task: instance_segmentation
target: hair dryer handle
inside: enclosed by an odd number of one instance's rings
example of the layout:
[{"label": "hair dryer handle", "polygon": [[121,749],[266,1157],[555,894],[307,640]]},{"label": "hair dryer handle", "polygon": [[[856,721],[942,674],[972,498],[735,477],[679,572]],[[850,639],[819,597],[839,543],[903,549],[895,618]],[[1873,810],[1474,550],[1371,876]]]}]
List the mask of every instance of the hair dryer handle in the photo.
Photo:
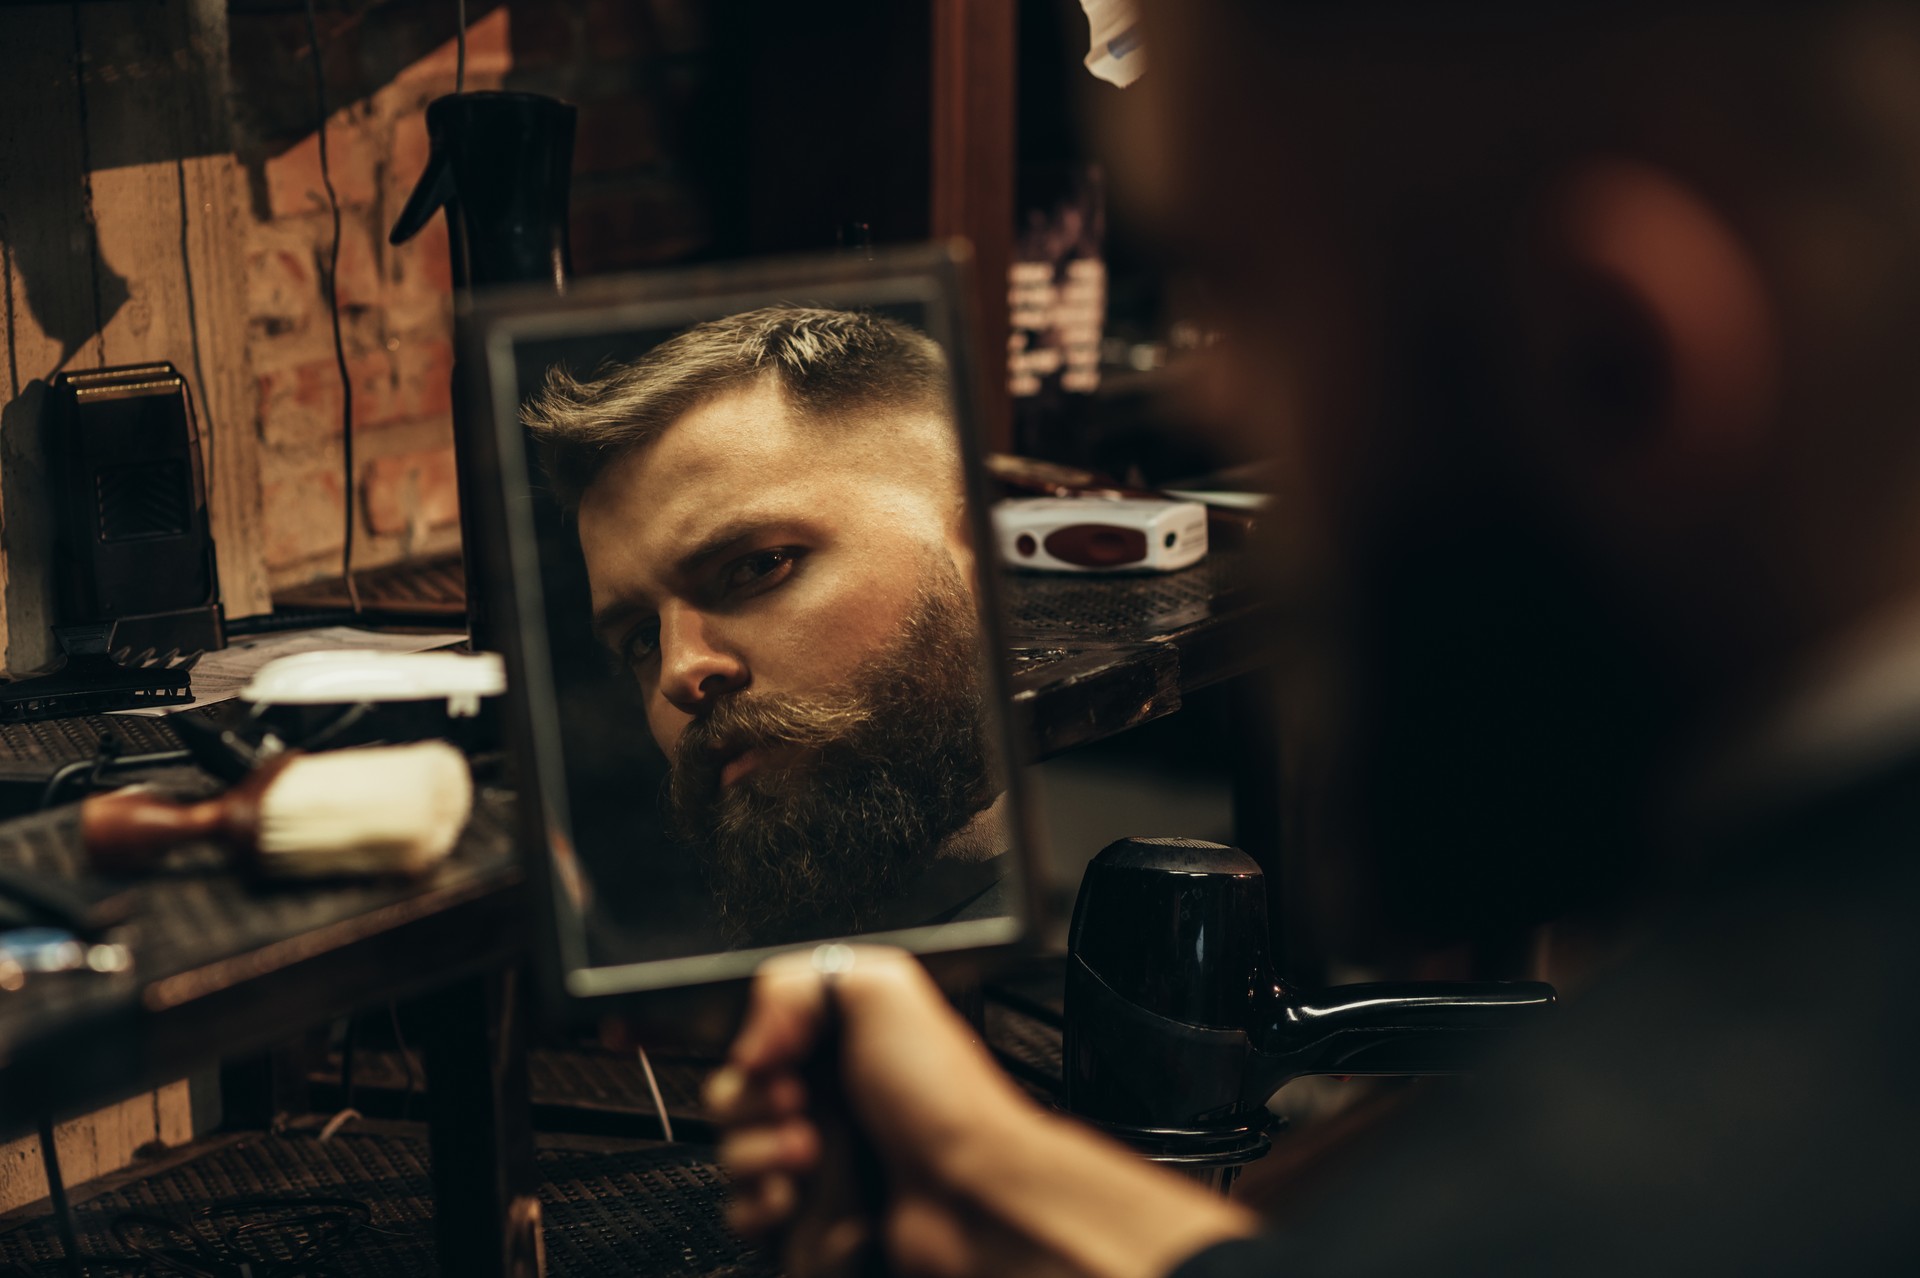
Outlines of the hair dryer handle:
[{"label": "hair dryer handle", "polygon": [[1397,1076],[1461,1073],[1469,1069],[1488,1038],[1536,1021],[1554,1005],[1557,996],[1551,985],[1532,982],[1421,982],[1346,985],[1300,996],[1277,1006],[1273,1020],[1256,1038],[1260,1057],[1249,1073],[1247,1098],[1263,1101],[1291,1078],[1314,1074]]}]

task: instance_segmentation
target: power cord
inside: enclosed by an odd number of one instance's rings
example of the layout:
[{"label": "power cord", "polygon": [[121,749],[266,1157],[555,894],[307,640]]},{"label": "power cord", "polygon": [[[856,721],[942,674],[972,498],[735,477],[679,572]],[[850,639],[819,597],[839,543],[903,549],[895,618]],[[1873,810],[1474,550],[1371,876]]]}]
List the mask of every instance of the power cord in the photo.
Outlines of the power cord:
[{"label": "power cord", "polygon": [[63,1259],[62,1269],[68,1278],[84,1278],[84,1269],[78,1246],[76,1232],[57,1152],[53,1123],[49,1115],[42,1115],[38,1122],[39,1139],[56,1229],[62,1245]]},{"label": "power cord", "polygon": [[328,114],[323,56],[318,32],[314,0],[305,0],[305,18],[312,52],[319,160],[322,182],[329,202],[332,234],[325,288],[337,369],[342,389],[342,458],[344,473],[344,535],[342,567],[350,610],[357,615],[361,609],[353,573],[353,554],[356,517],[353,424],[353,391],[339,313],[337,279],[342,239],[342,217],[340,201],[332,179],[327,134]]},{"label": "power cord", "polygon": [[637,1053],[663,1131],[665,1142],[675,1143],[672,1122],[648,1055],[644,1047],[638,1047]]},{"label": "power cord", "polygon": [[104,775],[111,771],[165,766],[193,761],[192,753],[185,749],[126,755],[119,754],[120,747],[117,739],[103,735],[93,758],[71,762],[62,766],[51,775],[41,793],[38,809],[43,810],[53,806],[61,794],[76,777],[86,776],[84,787],[89,793],[100,788]]},{"label": "power cord", "polygon": [[[196,387],[201,414],[211,412],[198,323],[195,283],[192,267],[190,198],[187,189],[184,157],[176,156],[174,162],[177,200],[180,211],[179,247],[184,297],[186,307],[193,376],[187,395],[189,411],[193,412]],[[220,481],[217,450],[223,440],[225,423],[214,423],[209,416],[196,415],[195,420],[199,423],[201,444],[205,457],[205,490],[209,510],[215,506],[217,485]]]},{"label": "power cord", "polygon": [[317,1136],[319,1142],[324,1143],[331,1140],[334,1135],[349,1122],[356,1121],[363,1117],[354,1105],[355,1079],[355,1056],[357,1017],[350,1013],[345,1019],[341,1050],[341,1074],[342,1106],[323,1126]]},{"label": "power cord", "polygon": [[456,78],[455,91],[456,95],[464,92],[467,51],[467,17],[465,0],[457,0],[457,18],[458,24],[456,54]]}]

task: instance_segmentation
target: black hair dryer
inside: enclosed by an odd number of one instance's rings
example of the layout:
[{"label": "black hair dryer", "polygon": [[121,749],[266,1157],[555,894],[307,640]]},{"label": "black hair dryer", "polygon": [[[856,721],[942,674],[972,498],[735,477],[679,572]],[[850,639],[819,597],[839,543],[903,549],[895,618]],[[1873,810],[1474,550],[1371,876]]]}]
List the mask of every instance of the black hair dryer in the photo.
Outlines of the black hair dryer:
[{"label": "black hair dryer", "polygon": [[1462,1073],[1489,1035],[1535,1020],[1556,1001],[1552,986],[1529,982],[1360,984],[1302,994],[1276,976],[1269,954],[1266,888],[1259,864],[1238,848],[1183,838],[1131,838],[1112,843],[1093,860],[1083,878],[1071,924],[1065,986],[1064,1074],[1066,1108],[1147,1155],[1226,1190],[1238,1168],[1267,1152],[1271,1122],[1266,1103],[1285,1082],[1312,1074],[1393,1076]]}]

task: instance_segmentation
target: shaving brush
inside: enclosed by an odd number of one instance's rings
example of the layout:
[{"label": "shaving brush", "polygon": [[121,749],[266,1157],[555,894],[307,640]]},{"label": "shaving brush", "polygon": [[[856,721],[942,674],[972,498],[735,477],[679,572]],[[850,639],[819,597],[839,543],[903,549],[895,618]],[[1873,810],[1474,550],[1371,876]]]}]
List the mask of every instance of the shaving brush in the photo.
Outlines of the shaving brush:
[{"label": "shaving brush", "polygon": [[377,874],[422,875],[446,858],[464,827],[472,806],[473,787],[466,759],[446,742],[432,741],[396,747],[374,747],[309,754],[291,751],[272,757],[223,795],[197,802],[175,802],[138,787],[87,798],[80,806],[82,836],[92,870],[123,877],[151,871],[171,849],[205,841],[224,848],[239,866],[267,877],[314,878]]}]

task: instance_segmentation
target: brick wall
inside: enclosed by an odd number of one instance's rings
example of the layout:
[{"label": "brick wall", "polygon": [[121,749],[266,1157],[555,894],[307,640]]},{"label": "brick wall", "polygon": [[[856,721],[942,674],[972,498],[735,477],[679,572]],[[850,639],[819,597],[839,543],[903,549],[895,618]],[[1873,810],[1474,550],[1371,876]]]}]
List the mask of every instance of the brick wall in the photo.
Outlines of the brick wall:
[{"label": "brick wall", "polygon": [[[390,0],[382,5],[323,5],[319,25],[329,101],[328,145],[344,218],[338,296],[354,393],[357,497],[356,568],[453,549],[459,542],[450,417],[451,307],[444,218],[406,245],[387,246],[387,232],[426,161],[425,106],[454,88],[452,5],[444,0]],[[739,151],[725,103],[715,101],[704,6],[682,0],[469,0],[467,87],[546,93],[579,106],[572,200],[573,264],[580,275],[632,269],[711,253],[716,245],[713,195]],[[241,158],[248,173],[251,214],[245,246],[251,371],[255,385],[267,564],[276,589],[338,574],[344,534],[339,385],[322,287],[332,223],[320,177],[309,44],[303,16],[277,5],[234,5],[230,19]]]},{"label": "brick wall", "polygon": [[[356,569],[458,547],[458,514],[451,432],[451,284],[443,216],[404,246],[387,245],[387,233],[427,160],[425,106],[455,88],[454,41],[429,42],[450,30],[451,5],[401,4],[368,19],[337,15],[320,29],[329,91],[328,150],[343,217],[337,296],[352,385],[357,497]],[[304,25],[282,13],[235,13],[231,22],[241,154],[249,175],[250,211],[245,239],[249,359],[254,383],[267,567],[276,589],[338,574],[344,534],[341,393],[323,287],[332,231],[313,122],[312,65]],[[467,89],[499,88],[511,64],[510,15],[504,6],[473,19],[468,36]],[[419,55],[393,68],[396,49]]]},{"label": "brick wall", "polygon": [[[830,249],[854,226],[868,226],[876,243],[916,240],[928,234],[928,11],[896,0],[851,0],[825,8],[774,0],[469,0],[468,89],[503,88],[555,96],[579,107],[571,198],[573,267],[580,276],[752,254]],[[319,22],[331,112],[328,137],[345,218],[339,287],[355,396],[359,567],[454,548],[458,538],[448,403],[450,308],[443,220],[408,245],[390,249],[384,237],[425,161],[424,106],[453,88],[452,0],[323,0]],[[343,532],[338,389],[321,287],[330,220],[319,179],[309,43],[303,15],[274,0],[233,0],[229,7],[236,109],[252,213],[246,244],[251,363],[256,390],[267,566],[278,589],[337,574]]]}]

